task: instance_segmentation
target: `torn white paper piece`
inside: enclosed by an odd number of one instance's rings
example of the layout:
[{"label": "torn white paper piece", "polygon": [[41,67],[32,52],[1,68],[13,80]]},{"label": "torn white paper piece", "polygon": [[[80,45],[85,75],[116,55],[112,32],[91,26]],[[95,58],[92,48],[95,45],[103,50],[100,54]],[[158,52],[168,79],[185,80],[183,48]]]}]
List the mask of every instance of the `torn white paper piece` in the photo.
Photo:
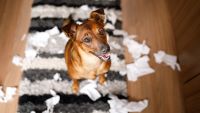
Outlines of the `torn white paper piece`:
[{"label": "torn white paper piece", "polygon": [[154,53],[154,56],[156,63],[161,64],[163,61],[166,65],[170,66],[173,70],[178,69],[176,70],[181,71],[180,65],[177,63],[177,56],[167,54],[163,51],[159,51],[156,53]]},{"label": "torn white paper piece", "polygon": [[42,113],[53,113],[54,106],[59,103],[60,99],[60,96],[58,95],[56,95],[46,100],[45,102],[47,106],[47,110],[43,111]]},{"label": "torn white paper piece", "polygon": [[51,89],[50,92],[50,93],[52,96],[56,96],[56,92],[55,91]]},{"label": "torn white paper piece", "polygon": [[148,65],[149,58],[148,56],[144,56],[138,59],[133,63],[129,64],[127,64],[127,74],[128,80],[132,81],[136,81],[138,78],[138,77],[153,73],[154,72],[156,71],[152,68],[151,68],[149,64]]},{"label": "torn white paper piece", "polygon": [[23,64],[23,58],[17,55],[15,55],[12,60],[12,63],[16,65],[17,66],[22,66]]},{"label": "torn white paper piece", "polygon": [[6,97],[5,97],[7,101],[12,99],[14,97],[12,96],[16,94],[16,90],[18,90],[14,87],[7,87],[6,90]]},{"label": "torn white paper piece", "polygon": [[36,47],[44,47],[48,44],[48,40],[50,36],[47,32],[37,32],[35,33],[29,34],[28,37],[29,37],[28,40],[28,44],[29,44]]},{"label": "torn white paper piece", "polygon": [[117,42],[113,41],[111,42],[109,42],[109,44],[111,48],[111,50],[114,49],[121,49],[122,48]]},{"label": "torn white paper piece", "polygon": [[31,111],[30,113],[37,113],[35,111]]},{"label": "torn white paper piece", "polygon": [[120,60],[117,56],[117,54],[115,54],[111,53],[110,55],[112,60],[111,61],[111,65],[110,69],[114,71],[119,71],[121,75],[125,75],[127,72],[125,62],[125,60]]},{"label": "torn white paper piece", "polygon": [[116,23],[117,17],[113,10],[110,10],[109,14],[108,12],[107,15],[107,19],[111,21],[113,25]]},{"label": "torn white paper piece", "polygon": [[114,25],[113,25],[109,23],[105,23],[107,24],[103,27],[106,29],[109,29],[114,30],[115,29]]},{"label": "torn white paper piece", "polygon": [[60,32],[57,26],[56,26],[51,29],[45,31],[50,35],[55,35],[60,33]]},{"label": "torn white paper piece", "polygon": [[0,102],[7,102],[12,99],[15,94],[16,94],[16,90],[18,90],[14,87],[7,87],[5,93],[2,91],[2,87],[0,87]]},{"label": "torn white paper piece", "polygon": [[113,31],[114,36],[115,35],[119,35],[128,36],[128,33],[122,30],[116,29]]},{"label": "torn white paper piece", "polygon": [[38,52],[34,49],[31,47],[26,47],[25,52],[25,57],[26,59],[30,59],[30,60],[35,58]]},{"label": "torn white paper piece", "polygon": [[144,40],[142,44],[141,44],[134,40],[130,38],[126,37],[125,39],[124,37],[123,43],[126,47],[127,45],[128,51],[132,56],[134,59],[134,60],[139,58],[143,55],[148,55],[150,51],[150,48],[147,46],[145,41]]},{"label": "torn white paper piece", "polygon": [[55,81],[61,81],[62,79],[59,73],[56,73],[53,78],[54,78]]},{"label": "torn white paper piece", "polygon": [[95,101],[101,97],[101,95],[97,90],[97,81],[89,80],[88,79],[88,84],[87,84],[80,89],[80,93],[88,95],[88,97],[94,101]]},{"label": "torn white paper piece", "polygon": [[5,94],[4,93],[2,89],[2,86],[0,86],[0,101],[1,103],[4,99]]},{"label": "torn white paper piece", "polygon": [[109,96],[111,99],[112,100],[108,100],[108,102],[110,106],[110,108],[109,113],[121,113],[136,112],[142,112],[148,105],[148,100],[144,100],[137,102],[128,102],[127,100],[123,99],[117,99],[119,98],[113,95],[109,95]]}]

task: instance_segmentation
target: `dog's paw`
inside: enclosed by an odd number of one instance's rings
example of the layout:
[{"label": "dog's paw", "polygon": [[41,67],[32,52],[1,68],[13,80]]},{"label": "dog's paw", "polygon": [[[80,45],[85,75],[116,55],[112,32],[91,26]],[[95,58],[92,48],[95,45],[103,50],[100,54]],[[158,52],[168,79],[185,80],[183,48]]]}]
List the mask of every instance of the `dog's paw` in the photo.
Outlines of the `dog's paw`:
[{"label": "dog's paw", "polygon": [[99,84],[101,85],[105,85],[106,81],[106,79],[99,79]]},{"label": "dog's paw", "polygon": [[79,84],[76,82],[74,82],[72,86],[72,90],[74,94],[78,94],[79,90]]}]

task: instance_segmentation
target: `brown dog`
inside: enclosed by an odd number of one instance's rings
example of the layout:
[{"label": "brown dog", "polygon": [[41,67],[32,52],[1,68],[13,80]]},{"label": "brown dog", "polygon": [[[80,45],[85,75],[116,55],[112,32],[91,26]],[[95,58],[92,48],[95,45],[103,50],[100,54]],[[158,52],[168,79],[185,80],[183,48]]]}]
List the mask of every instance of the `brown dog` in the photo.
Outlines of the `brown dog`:
[{"label": "brown dog", "polygon": [[68,72],[70,77],[73,81],[72,89],[74,93],[78,93],[79,88],[79,84],[78,80],[83,79],[96,79],[97,75],[99,76],[99,83],[102,84],[105,82],[105,74],[109,69],[111,65],[110,56],[109,51],[110,53],[110,48],[107,42],[107,38],[106,33],[104,29],[104,22],[105,16],[103,8],[95,11],[91,12],[90,17],[81,24],[79,25],[74,22],[72,20],[67,23],[68,24],[63,26],[63,30],[65,33],[70,39],[67,44],[65,48],[65,60],[68,68]]}]

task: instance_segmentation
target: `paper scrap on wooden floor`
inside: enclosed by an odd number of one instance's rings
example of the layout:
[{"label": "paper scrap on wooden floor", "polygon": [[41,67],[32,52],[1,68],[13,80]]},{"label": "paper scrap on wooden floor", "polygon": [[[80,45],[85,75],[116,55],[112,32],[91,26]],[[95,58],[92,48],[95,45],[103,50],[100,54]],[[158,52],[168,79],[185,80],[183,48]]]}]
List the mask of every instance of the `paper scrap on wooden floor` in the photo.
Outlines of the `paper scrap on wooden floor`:
[{"label": "paper scrap on wooden floor", "polygon": [[148,56],[144,56],[138,59],[133,63],[129,64],[126,65],[127,69],[127,76],[128,80],[132,81],[136,81],[138,78],[138,77],[153,73],[156,71],[152,68],[151,68],[149,64],[148,65],[149,58]]},{"label": "paper scrap on wooden floor", "polygon": [[170,66],[173,70],[178,69],[176,70],[181,71],[180,65],[177,63],[177,56],[167,54],[163,51],[159,51],[156,53],[154,53],[154,56],[156,63],[161,64],[163,61],[166,65]]},{"label": "paper scrap on wooden floor", "polygon": [[17,55],[14,55],[12,61],[12,63],[16,65],[17,66],[22,66],[23,64],[23,58]]},{"label": "paper scrap on wooden floor", "polygon": [[133,102],[129,102],[125,99],[120,99],[117,97],[113,95],[109,95],[109,96],[111,99],[112,100],[108,100],[108,102],[110,106],[110,108],[109,113],[121,113],[136,112],[142,112],[148,105],[148,100],[144,100],[136,102],[132,101]]},{"label": "paper scrap on wooden floor", "polygon": [[5,103],[12,99],[15,94],[16,94],[16,89],[17,91],[16,87],[6,87],[6,91],[5,92],[3,91],[1,85],[0,88],[0,102],[4,102]]},{"label": "paper scrap on wooden floor", "polygon": [[52,90],[50,91],[53,97],[50,98],[45,101],[45,102],[47,106],[47,110],[46,110],[41,113],[53,113],[54,106],[59,103],[60,99],[60,96],[58,95],[56,95],[55,91]]},{"label": "paper scrap on wooden floor", "polygon": [[134,59],[134,60],[139,58],[143,55],[148,55],[150,51],[150,48],[147,46],[145,41],[144,40],[142,44],[141,44],[134,40],[128,37],[125,37],[123,41],[123,43],[126,47],[127,45],[128,51],[130,54],[131,54]]},{"label": "paper scrap on wooden floor", "polygon": [[88,97],[94,101],[95,101],[101,97],[101,93],[100,95],[99,91],[97,91],[97,81],[92,80],[88,80],[88,83],[85,85],[80,89],[80,93],[88,95]]}]

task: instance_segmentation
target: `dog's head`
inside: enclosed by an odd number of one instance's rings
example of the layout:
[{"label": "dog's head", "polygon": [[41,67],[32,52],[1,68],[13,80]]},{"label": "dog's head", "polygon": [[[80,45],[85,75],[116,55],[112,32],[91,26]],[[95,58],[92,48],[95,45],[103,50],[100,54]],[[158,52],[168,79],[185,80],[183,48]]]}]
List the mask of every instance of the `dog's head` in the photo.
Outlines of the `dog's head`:
[{"label": "dog's head", "polygon": [[110,56],[109,51],[110,53],[110,48],[107,42],[107,37],[106,33],[104,29],[104,24],[105,16],[104,11],[103,9],[99,9],[92,12],[91,11],[90,17],[81,24],[79,25],[75,23],[75,22],[71,20],[67,22],[68,24],[64,26],[63,25],[63,30],[67,36],[77,44],[77,46],[81,47],[84,51],[92,54],[96,56],[105,61],[106,61],[110,60]]}]

